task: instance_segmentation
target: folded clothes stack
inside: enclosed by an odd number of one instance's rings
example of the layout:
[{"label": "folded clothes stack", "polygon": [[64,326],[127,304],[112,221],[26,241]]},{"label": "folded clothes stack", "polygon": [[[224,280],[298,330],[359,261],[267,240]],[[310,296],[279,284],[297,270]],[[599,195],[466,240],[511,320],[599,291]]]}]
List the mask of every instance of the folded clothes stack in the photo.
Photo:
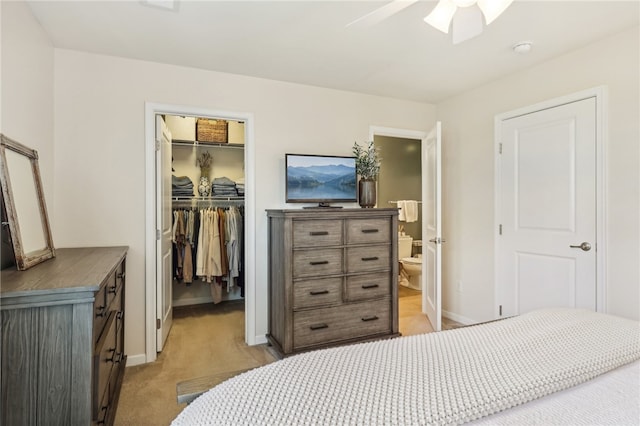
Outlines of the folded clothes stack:
[{"label": "folded clothes stack", "polygon": [[212,196],[237,196],[238,194],[236,187],[236,183],[230,179],[225,177],[214,178],[212,185]]},{"label": "folded clothes stack", "polygon": [[172,196],[194,196],[194,186],[192,181],[186,176],[177,177],[174,175],[172,175]]},{"label": "folded clothes stack", "polygon": [[244,179],[238,179],[240,180],[236,181],[236,186],[237,192],[239,196],[244,196],[245,188],[245,186]]}]

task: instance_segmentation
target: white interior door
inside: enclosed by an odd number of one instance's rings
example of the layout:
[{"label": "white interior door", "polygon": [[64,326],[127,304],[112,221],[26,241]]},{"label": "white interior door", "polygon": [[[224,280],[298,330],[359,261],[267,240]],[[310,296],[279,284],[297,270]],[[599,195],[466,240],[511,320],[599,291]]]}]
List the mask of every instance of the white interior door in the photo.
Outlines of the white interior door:
[{"label": "white interior door", "polygon": [[156,119],[156,211],[157,237],[156,245],[157,249],[156,264],[156,310],[157,326],[156,351],[161,353],[172,325],[172,221],[171,198],[171,134],[161,116],[157,114]]},{"label": "white interior door", "polygon": [[502,154],[497,157],[500,165],[499,195],[500,205],[498,209],[501,233],[497,241],[497,299],[502,316],[518,315],[541,307],[577,307],[596,310],[596,98],[587,98],[504,120],[501,124]]},{"label": "white interior door", "polygon": [[425,170],[422,174],[423,202],[423,254],[422,267],[423,311],[427,316],[435,332],[441,330],[441,288],[442,284],[441,261],[442,246],[441,221],[441,123],[437,122],[435,127],[429,134],[422,144],[422,157]]}]

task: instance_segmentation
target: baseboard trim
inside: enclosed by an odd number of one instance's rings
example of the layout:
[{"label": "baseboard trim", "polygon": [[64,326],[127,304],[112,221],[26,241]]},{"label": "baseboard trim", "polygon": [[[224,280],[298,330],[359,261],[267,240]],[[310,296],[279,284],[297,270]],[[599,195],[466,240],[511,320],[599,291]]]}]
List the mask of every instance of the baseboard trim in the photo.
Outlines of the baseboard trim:
[{"label": "baseboard trim", "polygon": [[470,325],[479,323],[480,322],[457,314],[449,311],[442,310],[442,316],[454,321],[455,321],[464,325]]},{"label": "baseboard trim", "polygon": [[145,364],[146,362],[146,355],[144,354],[139,354],[135,355],[128,355],[127,358],[126,367],[129,367],[137,365]]}]

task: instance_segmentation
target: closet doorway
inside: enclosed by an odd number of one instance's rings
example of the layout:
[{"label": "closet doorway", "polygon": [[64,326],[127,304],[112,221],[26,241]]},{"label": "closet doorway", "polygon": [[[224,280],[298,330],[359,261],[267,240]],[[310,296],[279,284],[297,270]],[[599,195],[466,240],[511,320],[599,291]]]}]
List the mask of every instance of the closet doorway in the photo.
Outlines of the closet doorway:
[{"label": "closet doorway", "polygon": [[[244,299],[245,331],[245,343],[255,345],[255,267],[255,219],[253,188],[253,114],[211,110],[146,103],[146,204],[147,214],[146,281],[146,345],[145,362],[153,362],[161,350],[170,328],[172,307]],[[212,229],[220,230],[219,225],[229,225],[223,232],[231,233],[235,244],[227,244],[229,248],[236,247],[230,260],[224,248],[217,252],[221,245],[212,243],[211,248],[222,263],[214,262],[212,270],[204,265],[193,250],[203,245],[198,240],[203,229],[196,222],[206,218],[211,226],[208,234],[224,244],[224,239]],[[182,225],[171,228],[181,229],[178,240],[188,243],[173,244],[172,262],[167,262],[166,250],[158,250],[162,245],[167,221]],[[157,130],[164,123],[169,133],[173,132],[168,150]],[[201,120],[201,128],[196,127],[196,120]],[[209,181],[201,181],[201,176],[207,177]],[[208,157],[211,164],[203,164]]]}]

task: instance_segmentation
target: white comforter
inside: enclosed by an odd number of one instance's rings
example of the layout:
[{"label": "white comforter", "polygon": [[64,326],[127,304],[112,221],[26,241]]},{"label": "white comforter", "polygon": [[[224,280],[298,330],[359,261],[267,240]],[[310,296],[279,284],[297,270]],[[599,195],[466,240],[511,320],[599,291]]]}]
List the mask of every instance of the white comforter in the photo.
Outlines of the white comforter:
[{"label": "white comforter", "polygon": [[581,383],[640,358],[640,323],[633,321],[583,310],[547,309],[501,321],[448,331],[320,350],[291,357],[242,374],[215,387],[194,401],[174,420],[173,425],[283,425],[287,424],[336,425],[438,425],[462,423],[487,416]]}]

